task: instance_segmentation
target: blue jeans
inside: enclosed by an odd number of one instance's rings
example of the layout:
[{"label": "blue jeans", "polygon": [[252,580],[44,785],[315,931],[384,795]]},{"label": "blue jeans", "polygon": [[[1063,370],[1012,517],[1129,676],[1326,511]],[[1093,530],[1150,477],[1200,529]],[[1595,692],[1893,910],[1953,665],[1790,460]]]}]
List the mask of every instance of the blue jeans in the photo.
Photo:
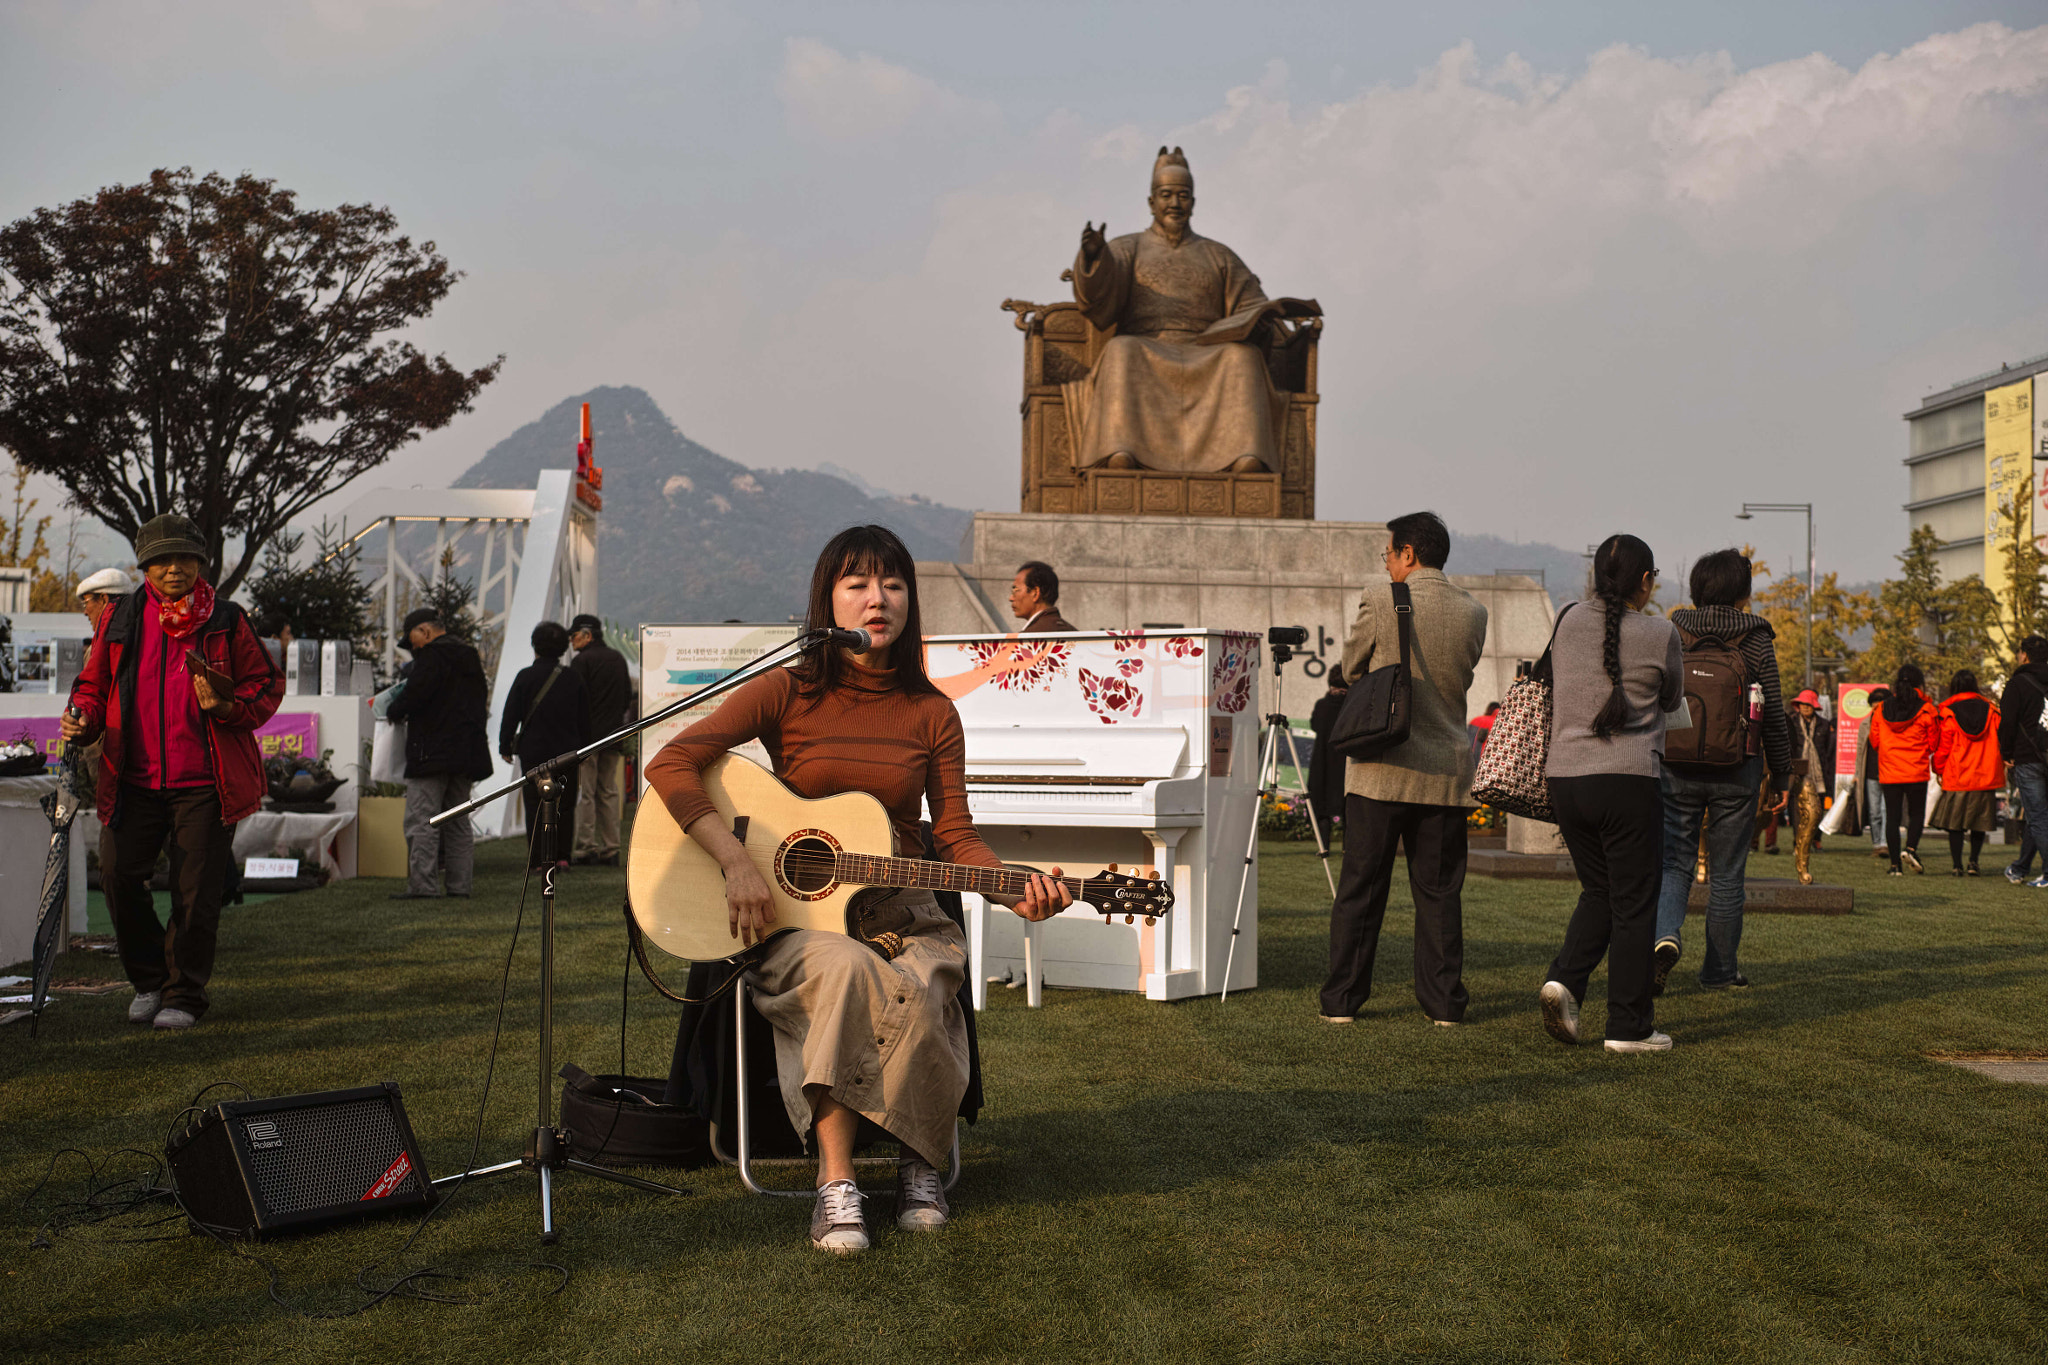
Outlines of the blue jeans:
[{"label": "blue jeans", "polygon": [[1709,880],[1709,898],[1705,925],[1706,949],[1698,980],[1708,987],[1727,985],[1737,974],[1737,953],[1743,925],[1745,870],[1764,767],[1759,755],[1723,776],[1701,777],[1665,769],[1662,776],[1664,869],[1657,918],[1656,941],[1680,943],[1697,856],[1703,813],[1706,819]]},{"label": "blue jeans", "polygon": [[1874,850],[1887,847],[1885,803],[1880,784],[1875,778],[1866,779],[1866,804],[1869,815],[1866,823]]},{"label": "blue jeans", "polygon": [[[2023,806],[2026,841],[2043,853],[2044,874],[2048,874],[2048,765],[2026,762],[2012,765],[2012,779]],[[2022,851],[2031,863],[2031,852],[2023,847]]]}]

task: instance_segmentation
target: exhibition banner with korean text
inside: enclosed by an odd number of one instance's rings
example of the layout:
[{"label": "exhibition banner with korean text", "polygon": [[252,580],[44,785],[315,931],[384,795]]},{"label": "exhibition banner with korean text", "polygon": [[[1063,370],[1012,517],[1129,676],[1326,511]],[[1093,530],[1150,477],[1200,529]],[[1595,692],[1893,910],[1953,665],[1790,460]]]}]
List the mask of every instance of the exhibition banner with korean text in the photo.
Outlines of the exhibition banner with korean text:
[{"label": "exhibition banner with korean text", "polygon": [[[319,754],[319,718],[317,713],[305,712],[291,713],[281,712],[255,731],[262,757],[317,758]],[[54,765],[60,760],[63,746],[58,716],[19,717],[8,723],[7,740],[25,739],[44,753],[49,764]]]},{"label": "exhibition banner with korean text", "polygon": [[1984,580],[2003,606],[2010,594],[2008,554],[2014,535],[2032,535],[2034,412],[2034,381],[2030,379],[1986,391],[1984,399],[1985,501],[1984,524]]}]

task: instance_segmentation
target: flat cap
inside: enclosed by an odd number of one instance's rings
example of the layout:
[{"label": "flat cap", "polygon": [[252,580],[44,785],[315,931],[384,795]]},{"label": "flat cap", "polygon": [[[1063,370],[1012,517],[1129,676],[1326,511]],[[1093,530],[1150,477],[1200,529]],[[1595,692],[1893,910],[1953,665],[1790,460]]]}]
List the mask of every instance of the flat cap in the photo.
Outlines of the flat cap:
[{"label": "flat cap", "polygon": [[126,571],[115,567],[105,567],[79,581],[75,595],[81,597],[90,594],[125,595],[134,589],[134,580]]}]

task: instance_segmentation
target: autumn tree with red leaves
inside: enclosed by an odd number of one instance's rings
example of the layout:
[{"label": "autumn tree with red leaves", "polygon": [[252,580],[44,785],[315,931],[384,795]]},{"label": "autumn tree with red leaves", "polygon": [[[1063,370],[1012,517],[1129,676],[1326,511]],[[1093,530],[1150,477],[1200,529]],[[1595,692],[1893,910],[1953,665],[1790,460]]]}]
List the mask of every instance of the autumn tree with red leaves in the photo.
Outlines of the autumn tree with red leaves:
[{"label": "autumn tree with red leaves", "polygon": [[363,205],[307,210],[273,181],[245,174],[232,180],[184,168],[27,216],[0,230],[0,442],[23,467],[61,482],[74,505],[131,539],[148,519],[171,510],[193,517],[207,540],[222,592],[232,592],[289,520],[462,412],[497,374],[503,357],[468,373],[401,340],[397,333],[429,315],[460,277],[430,242],[403,237],[390,210]]}]

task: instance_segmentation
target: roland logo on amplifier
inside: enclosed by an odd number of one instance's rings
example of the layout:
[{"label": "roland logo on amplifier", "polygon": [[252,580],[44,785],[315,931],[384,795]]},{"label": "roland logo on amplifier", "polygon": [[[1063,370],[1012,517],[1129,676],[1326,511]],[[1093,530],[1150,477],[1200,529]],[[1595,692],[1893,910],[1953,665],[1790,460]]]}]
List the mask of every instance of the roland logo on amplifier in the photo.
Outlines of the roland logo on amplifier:
[{"label": "roland logo on amplifier", "polygon": [[245,1135],[251,1150],[262,1150],[279,1149],[285,1145],[277,1123],[265,1120],[249,1122],[245,1128]]}]

